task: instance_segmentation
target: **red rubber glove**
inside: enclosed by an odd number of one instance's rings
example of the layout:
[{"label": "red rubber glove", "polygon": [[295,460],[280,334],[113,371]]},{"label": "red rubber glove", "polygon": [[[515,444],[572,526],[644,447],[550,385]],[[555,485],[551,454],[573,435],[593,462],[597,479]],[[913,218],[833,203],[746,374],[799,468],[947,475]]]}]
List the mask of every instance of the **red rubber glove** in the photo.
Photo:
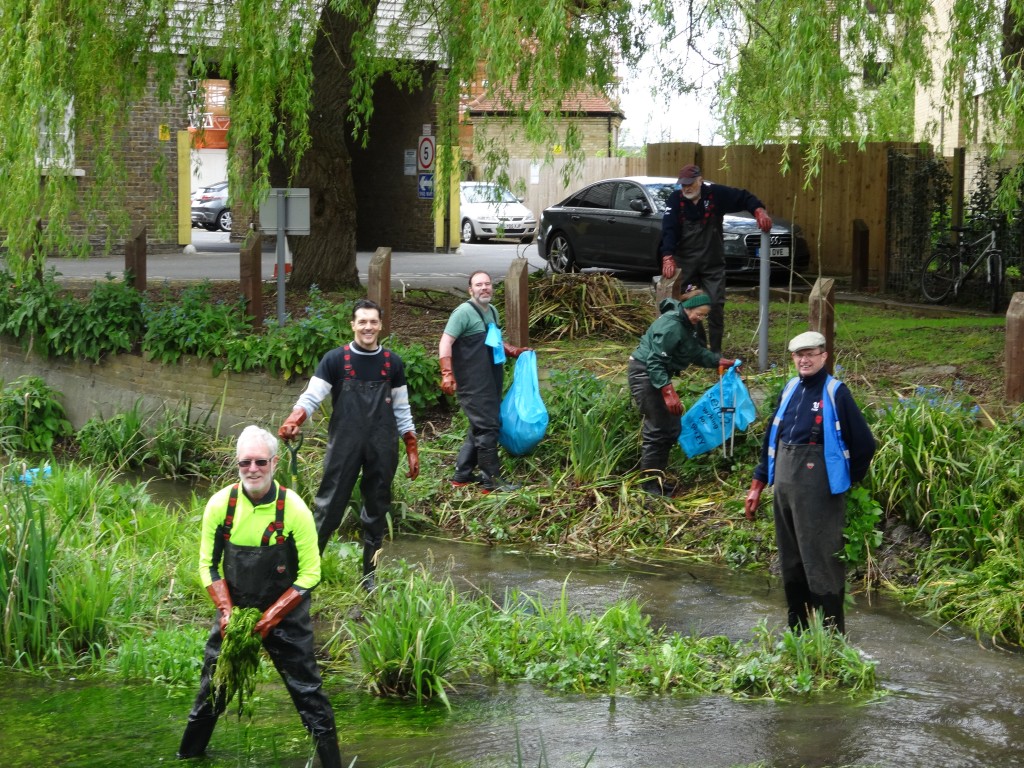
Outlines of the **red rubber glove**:
[{"label": "red rubber glove", "polygon": [[529,347],[518,347],[508,343],[509,342],[503,342],[503,348],[506,355],[513,358],[517,358],[524,352],[533,350]]},{"label": "red rubber glove", "polygon": [[224,579],[219,579],[214,581],[207,587],[207,591],[220,613],[219,617],[220,629],[222,637],[229,621],[233,606],[227,583]]},{"label": "red rubber glove", "polygon": [[457,387],[454,375],[452,369],[452,357],[446,357],[439,360],[440,368],[442,379],[441,387],[442,391],[445,395],[454,395]]},{"label": "red rubber glove", "polygon": [[721,357],[718,362],[719,372],[721,373],[730,368],[734,365],[736,361],[732,359]]},{"label": "red rubber glove", "polygon": [[402,437],[405,444],[409,469],[407,473],[407,477],[414,480],[419,476],[419,464],[417,438],[414,432],[408,430]]},{"label": "red rubber glove", "polygon": [[767,484],[756,478],[752,480],[751,485],[745,500],[744,506],[745,516],[747,520],[754,521],[756,511],[759,504],[761,493]]},{"label": "red rubber glove", "polygon": [[661,388],[661,392],[667,409],[669,413],[675,416],[681,416],[683,412],[682,404],[671,383]]},{"label": "red rubber glove", "polygon": [[764,208],[759,208],[755,210],[754,215],[755,219],[760,230],[764,232],[770,232],[772,225],[772,221]]},{"label": "red rubber glove", "polygon": [[302,601],[304,594],[293,587],[289,587],[273,604],[265,610],[253,629],[253,633],[265,638],[270,631]]},{"label": "red rubber glove", "polygon": [[666,280],[670,279],[675,275],[676,267],[674,259],[672,255],[664,255],[662,258],[662,265],[661,272],[662,278]]},{"label": "red rubber glove", "polygon": [[307,417],[306,411],[300,407],[296,407],[278,430],[278,436],[285,441],[289,441],[297,437],[299,433],[301,425],[303,424]]}]

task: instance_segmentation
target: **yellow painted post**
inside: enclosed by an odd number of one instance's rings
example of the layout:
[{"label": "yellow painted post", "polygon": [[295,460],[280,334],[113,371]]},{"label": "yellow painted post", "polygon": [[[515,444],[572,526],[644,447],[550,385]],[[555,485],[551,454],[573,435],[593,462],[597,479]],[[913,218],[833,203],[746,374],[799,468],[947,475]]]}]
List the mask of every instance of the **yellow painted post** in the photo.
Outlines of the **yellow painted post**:
[{"label": "yellow painted post", "polygon": [[[452,171],[448,193],[447,228],[448,240],[447,244],[449,252],[453,252],[459,247],[460,239],[459,173],[460,147],[446,147],[447,152],[452,156]],[[434,210],[434,244],[435,250],[445,249],[446,213],[443,199],[439,200]],[[435,183],[435,195],[441,195],[441,188]],[[435,181],[440,175],[435,173]],[[438,147],[436,152],[440,152],[442,148]]]},{"label": "yellow painted post", "polygon": [[176,135],[177,143],[177,204],[178,244],[183,246],[192,243],[191,209],[191,155],[192,135],[187,131],[178,131]]}]

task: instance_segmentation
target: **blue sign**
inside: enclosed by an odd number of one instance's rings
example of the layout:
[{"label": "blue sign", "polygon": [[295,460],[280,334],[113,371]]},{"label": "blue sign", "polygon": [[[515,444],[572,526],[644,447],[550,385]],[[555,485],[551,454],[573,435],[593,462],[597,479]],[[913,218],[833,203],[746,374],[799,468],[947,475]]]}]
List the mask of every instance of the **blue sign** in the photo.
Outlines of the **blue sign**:
[{"label": "blue sign", "polygon": [[418,197],[421,199],[434,199],[434,174],[422,172],[418,174]]}]

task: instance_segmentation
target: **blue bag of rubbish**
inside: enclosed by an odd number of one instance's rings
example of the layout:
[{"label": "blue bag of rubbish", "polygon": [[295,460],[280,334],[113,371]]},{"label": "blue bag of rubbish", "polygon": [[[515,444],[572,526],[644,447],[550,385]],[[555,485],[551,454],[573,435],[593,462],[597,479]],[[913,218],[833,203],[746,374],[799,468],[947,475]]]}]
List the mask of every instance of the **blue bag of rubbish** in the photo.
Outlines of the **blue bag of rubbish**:
[{"label": "blue bag of rubbish", "polygon": [[756,408],[737,370],[739,360],[721,376],[719,383],[712,386],[702,396],[681,418],[682,430],[678,439],[679,444],[688,457],[692,458],[722,445],[738,431],[744,431],[756,417]]},{"label": "blue bag of rubbish", "polygon": [[532,451],[545,435],[549,419],[548,413],[540,395],[536,353],[532,350],[521,353],[517,360],[513,374],[513,381],[500,406],[501,425],[498,442],[512,455],[524,455]]},{"label": "blue bag of rubbish", "polygon": [[36,482],[41,479],[49,478],[53,472],[49,465],[45,465],[41,467],[29,468],[22,472],[18,478],[20,482],[26,485],[32,485]]}]

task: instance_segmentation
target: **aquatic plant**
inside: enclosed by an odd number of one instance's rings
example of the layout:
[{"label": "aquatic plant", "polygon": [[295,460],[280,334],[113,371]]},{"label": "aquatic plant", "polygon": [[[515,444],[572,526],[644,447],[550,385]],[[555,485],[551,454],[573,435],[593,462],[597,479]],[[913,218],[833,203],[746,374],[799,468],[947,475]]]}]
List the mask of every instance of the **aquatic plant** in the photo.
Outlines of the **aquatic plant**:
[{"label": "aquatic plant", "polygon": [[349,621],[349,630],[356,639],[359,662],[363,670],[369,690],[381,696],[412,698],[418,703],[435,699],[450,707],[446,691],[450,675],[471,652],[471,625],[480,609],[458,596],[449,579],[435,580],[421,569],[410,569],[407,573],[394,580],[378,580],[373,602],[364,607],[360,621]]},{"label": "aquatic plant", "polygon": [[252,631],[263,614],[258,608],[245,608],[235,607],[224,630],[221,651],[215,667],[211,695],[222,696],[225,707],[237,694],[239,718],[243,715],[252,716],[254,694],[259,675],[262,646],[261,637]]},{"label": "aquatic plant", "polygon": [[66,416],[65,410],[60,401],[61,393],[50,387],[41,377],[25,376],[5,385],[0,392],[0,427],[5,433],[4,441],[17,452],[50,453],[56,442],[72,433],[72,427]]}]

